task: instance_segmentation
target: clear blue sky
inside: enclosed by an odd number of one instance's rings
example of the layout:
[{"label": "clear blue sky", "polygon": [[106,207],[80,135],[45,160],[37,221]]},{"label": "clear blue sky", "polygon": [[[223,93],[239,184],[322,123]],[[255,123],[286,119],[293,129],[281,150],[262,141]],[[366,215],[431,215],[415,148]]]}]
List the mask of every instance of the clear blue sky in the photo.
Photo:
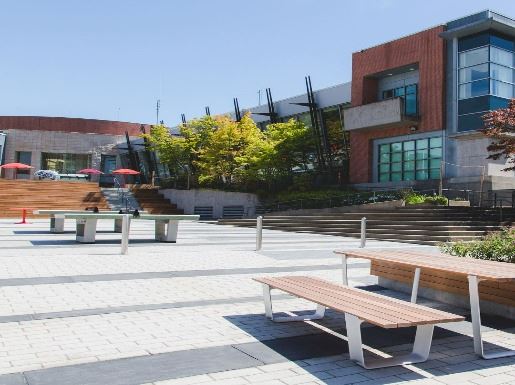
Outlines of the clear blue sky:
[{"label": "clear blue sky", "polygon": [[33,115],[77,117],[155,123],[155,102],[161,98],[161,117],[169,126],[178,123],[183,112],[188,118],[202,115],[205,106],[210,106],[212,114],[232,111],[232,97],[238,97],[242,108],[258,105],[258,89],[270,87],[275,100],[304,92],[304,75],[311,75],[314,89],[322,88],[351,80],[351,52],[443,23],[488,8],[515,18],[515,1],[509,0],[355,0],[51,0],[2,0],[0,16],[0,115]]}]

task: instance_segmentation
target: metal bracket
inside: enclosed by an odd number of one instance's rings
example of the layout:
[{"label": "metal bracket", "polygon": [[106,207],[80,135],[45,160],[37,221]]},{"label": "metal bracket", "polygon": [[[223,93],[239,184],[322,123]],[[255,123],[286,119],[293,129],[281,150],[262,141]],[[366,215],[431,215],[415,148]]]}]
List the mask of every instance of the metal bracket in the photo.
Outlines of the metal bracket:
[{"label": "metal bracket", "polygon": [[263,293],[265,308],[266,317],[275,322],[282,322],[305,321],[311,321],[321,319],[324,317],[326,308],[324,306],[317,304],[317,308],[315,312],[311,314],[307,315],[289,316],[284,316],[278,317],[274,316],[273,311],[270,286],[266,284],[263,284]]},{"label": "metal bracket", "polygon": [[413,349],[411,353],[394,357],[372,359],[365,361],[363,351],[363,347],[361,335],[361,325],[364,321],[349,313],[345,313],[345,317],[350,359],[354,361],[366,369],[372,369],[425,362],[428,358],[430,351],[433,333],[434,325],[421,325],[417,326]]}]

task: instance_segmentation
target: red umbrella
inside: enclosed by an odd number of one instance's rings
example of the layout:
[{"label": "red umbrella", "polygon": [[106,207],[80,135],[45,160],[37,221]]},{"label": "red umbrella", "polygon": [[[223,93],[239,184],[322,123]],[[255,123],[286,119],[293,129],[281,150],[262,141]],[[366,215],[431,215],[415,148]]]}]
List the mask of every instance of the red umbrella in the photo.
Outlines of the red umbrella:
[{"label": "red umbrella", "polygon": [[136,175],[140,174],[140,172],[130,169],[117,169],[112,172],[112,174],[123,175]]},{"label": "red umbrella", "polygon": [[99,170],[90,168],[86,168],[88,169],[83,169],[77,172],[80,174],[93,174],[95,175],[102,174],[104,173]]},{"label": "red umbrella", "polygon": [[6,163],[8,164],[1,165],[0,168],[11,169],[28,169],[33,168],[32,166],[21,163]]},{"label": "red umbrella", "polygon": [[[1,164],[0,169],[12,169],[16,170],[20,169],[29,169],[34,168],[31,166],[26,164],[20,163],[8,163],[3,165],[2,166]],[[16,171],[14,173],[14,179],[16,179]]]}]

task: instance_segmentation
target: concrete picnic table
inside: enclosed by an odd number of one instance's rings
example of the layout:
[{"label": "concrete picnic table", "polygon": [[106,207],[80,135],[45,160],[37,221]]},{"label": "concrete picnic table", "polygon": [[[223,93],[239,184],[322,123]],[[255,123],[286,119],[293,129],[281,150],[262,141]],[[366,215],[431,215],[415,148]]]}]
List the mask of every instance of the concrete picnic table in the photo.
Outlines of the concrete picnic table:
[{"label": "concrete picnic table", "polygon": [[409,250],[337,250],[334,252],[342,257],[343,271],[343,284],[348,285],[347,266],[347,258],[361,258],[373,261],[381,261],[409,267],[414,269],[411,302],[415,303],[417,299],[421,269],[451,273],[466,276],[468,280],[472,327],[475,353],[485,359],[505,357],[515,355],[515,350],[511,350],[491,353],[484,351],[481,329],[481,317],[478,285],[480,281],[515,282],[515,264],[447,255],[448,254],[434,254],[421,251]]},{"label": "concrete picnic table", "polygon": [[[66,213],[62,214],[65,218],[76,219],[76,241],[82,243],[95,243],[96,229],[98,219],[108,219],[123,220],[124,217],[129,220],[151,220],[155,222],[155,241],[174,243],[176,242],[178,230],[179,221],[197,221],[201,217],[198,215],[171,215],[149,214],[142,214],[138,216],[134,216],[129,214],[88,213],[80,212],[82,213]],[[129,234],[124,235],[128,237]]]},{"label": "concrete picnic table", "polygon": [[[64,233],[64,228],[65,218],[64,214],[73,214],[94,213],[93,211],[81,210],[70,209],[70,210],[63,209],[61,210],[35,210],[32,214],[39,215],[50,215],[50,232],[55,233]],[[122,218],[114,218],[114,233],[122,233]],[[94,214],[119,214],[119,211],[106,210],[104,211],[100,211]],[[139,211],[140,215],[146,213],[145,211]],[[128,214],[132,214],[132,212]]]}]

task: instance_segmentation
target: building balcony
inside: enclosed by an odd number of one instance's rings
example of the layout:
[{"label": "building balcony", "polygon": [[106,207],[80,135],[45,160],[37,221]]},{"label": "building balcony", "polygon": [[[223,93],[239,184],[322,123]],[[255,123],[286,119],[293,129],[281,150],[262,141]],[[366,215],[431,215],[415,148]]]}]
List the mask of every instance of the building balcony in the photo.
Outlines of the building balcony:
[{"label": "building balcony", "polygon": [[345,110],[344,115],[345,129],[348,131],[361,129],[384,128],[399,125],[418,124],[418,116],[414,115],[405,115],[405,108],[403,98],[395,98],[350,108]]}]

